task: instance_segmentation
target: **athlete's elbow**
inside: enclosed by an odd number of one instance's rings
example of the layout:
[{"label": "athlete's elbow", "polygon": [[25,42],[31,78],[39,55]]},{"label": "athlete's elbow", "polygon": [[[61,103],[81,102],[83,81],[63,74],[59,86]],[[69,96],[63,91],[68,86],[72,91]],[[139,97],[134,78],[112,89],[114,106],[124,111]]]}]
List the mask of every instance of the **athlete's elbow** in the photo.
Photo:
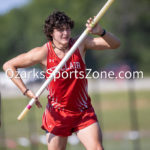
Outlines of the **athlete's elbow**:
[{"label": "athlete's elbow", "polygon": [[119,48],[121,44],[120,40],[116,41],[112,46],[111,44],[111,49],[118,49]]},{"label": "athlete's elbow", "polygon": [[11,64],[8,62],[10,61],[6,62],[3,64],[3,70],[6,71],[11,68]]}]

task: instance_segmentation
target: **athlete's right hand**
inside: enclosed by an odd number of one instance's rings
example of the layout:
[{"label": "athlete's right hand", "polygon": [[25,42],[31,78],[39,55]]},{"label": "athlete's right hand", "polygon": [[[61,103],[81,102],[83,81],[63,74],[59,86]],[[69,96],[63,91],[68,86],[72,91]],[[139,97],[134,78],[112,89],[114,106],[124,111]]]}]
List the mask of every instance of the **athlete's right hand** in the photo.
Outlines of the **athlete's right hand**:
[{"label": "athlete's right hand", "polygon": [[37,98],[31,90],[28,90],[26,94],[25,95],[31,99],[34,98],[35,99],[35,103],[38,108],[42,108],[42,106],[40,102],[38,96]]}]

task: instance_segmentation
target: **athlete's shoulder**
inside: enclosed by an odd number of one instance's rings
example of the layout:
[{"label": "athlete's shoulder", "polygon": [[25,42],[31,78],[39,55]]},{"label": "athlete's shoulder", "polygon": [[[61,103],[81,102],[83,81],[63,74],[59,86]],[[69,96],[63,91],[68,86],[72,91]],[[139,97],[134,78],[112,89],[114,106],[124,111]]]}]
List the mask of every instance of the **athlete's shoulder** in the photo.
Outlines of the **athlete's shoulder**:
[{"label": "athlete's shoulder", "polygon": [[48,52],[46,44],[41,45],[43,46],[36,47],[27,52],[26,55],[27,56],[31,58],[33,62],[36,61],[34,62],[39,62],[43,61],[46,57]]},{"label": "athlete's shoulder", "polygon": [[41,57],[46,57],[48,53],[48,45],[47,47],[48,42],[39,47],[37,47],[37,52],[39,52],[39,56],[41,53]]}]

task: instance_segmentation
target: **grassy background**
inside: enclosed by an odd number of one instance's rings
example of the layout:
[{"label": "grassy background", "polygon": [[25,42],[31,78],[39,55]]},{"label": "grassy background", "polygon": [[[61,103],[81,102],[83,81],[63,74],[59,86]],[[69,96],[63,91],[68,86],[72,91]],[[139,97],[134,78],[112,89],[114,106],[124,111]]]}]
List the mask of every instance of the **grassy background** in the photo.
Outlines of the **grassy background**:
[{"label": "grassy background", "polygon": [[[122,133],[128,133],[128,131],[131,131],[131,126],[130,105],[130,94],[127,92],[116,92],[112,93],[94,93],[90,94],[92,98],[92,102],[101,125],[103,131],[104,137],[104,145],[105,149],[110,150],[130,150],[134,149],[134,145],[135,140],[131,140],[127,138],[122,138]],[[3,138],[4,140],[4,135],[10,141],[6,143],[11,143],[11,139],[16,142],[19,137],[25,137],[29,138],[31,133],[37,135],[42,135],[46,133],[40,128],[42,115],[44,111],[47,102],[46,97],[41,97],[41,102],[43,106],[42,110],[35,107],[33,107],[27,116],[21,121],[17,121],[17,117],[26,105],[29,99],[22,97],[18,98],[2,99],[2,125],[0,129],[0,149],[5,149],[1,147],[4,143]],[[137,113],[139,129],[142,132],[146,130],[147,136],[141,137],[140,140],[141,150],[150,150],[150,134],[147,133],[150,132],[150,121],[149,117],[150,113],[150,91],[139,91],[134,93],[135,95],[136,102],[134,105],[137,109]],[[73,146],[69,144],[67,146],[67,150],[84,150],[83,146],[79,143],[78,145]],[[28,150],[32,147],[23,147],[18,145],[13,149],[18,150]],[[39,143],[37,148],[35,143],[35,149],[47,149],[47,146]],[[109,138],[104,134],[110,135],[108,134],[112,134],[115,136]],[[10,147],[6,149],[11,149]]]}]

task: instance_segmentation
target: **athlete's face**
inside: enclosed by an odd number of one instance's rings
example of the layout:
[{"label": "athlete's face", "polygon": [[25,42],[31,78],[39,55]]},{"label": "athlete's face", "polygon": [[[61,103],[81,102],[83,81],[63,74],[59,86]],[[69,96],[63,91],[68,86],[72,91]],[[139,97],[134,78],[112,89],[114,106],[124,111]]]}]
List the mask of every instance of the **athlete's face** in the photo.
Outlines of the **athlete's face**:
[{"label": "athlete's face", "polygon": [[71,34],[71,30],[70,27],[64,26],[60,29],[54,29],[53,32],[52,37],[53,35],[53,42],[54,40],[57,41],[59,43],[63,44],[64,45],[68,44]]}]

